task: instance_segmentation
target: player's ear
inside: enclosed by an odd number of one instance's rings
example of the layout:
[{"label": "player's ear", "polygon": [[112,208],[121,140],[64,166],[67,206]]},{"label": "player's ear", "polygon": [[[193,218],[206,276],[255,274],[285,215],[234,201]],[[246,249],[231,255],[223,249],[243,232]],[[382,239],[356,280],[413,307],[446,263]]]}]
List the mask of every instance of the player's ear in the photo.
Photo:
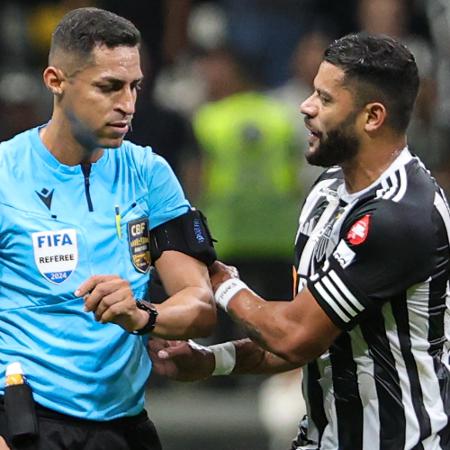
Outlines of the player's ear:
[{"label": "player's ear", "polygon": [[62,70],[54,66],[48,66],[43,73],[43,79],[46,86],[49,91],[55,96],[59,96],[63,94],[63,83],[65,80],[65,76]]},{"label": "player's ear", "polygon": [[378,102],[372,102],[374,103],[369,103],[364,107],[365,121],[364,127],[365,131],[370,132],[378,131],[385,122],[387,116],[387,112],[385,107],[382,103]]}]

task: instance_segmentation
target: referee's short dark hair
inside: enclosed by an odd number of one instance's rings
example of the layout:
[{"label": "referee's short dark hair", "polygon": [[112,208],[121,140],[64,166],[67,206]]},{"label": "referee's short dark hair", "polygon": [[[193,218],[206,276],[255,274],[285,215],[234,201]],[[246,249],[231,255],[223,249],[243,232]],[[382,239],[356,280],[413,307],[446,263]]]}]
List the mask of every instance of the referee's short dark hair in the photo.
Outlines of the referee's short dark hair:
[{"label": "referee's short dark hair", "polygon": [[404,132],[408,126],[419,87],[419,80],[418,69],[413,55],[405,46],[394,39],[384,35],[371,35],[363,32],[345,36],[331,43],[324,53],[324,60],[342,69],[345,74],[345,82],[354,87],[355,100],[359,106],[376,101],[383,103],[387,111],[387,124],[399,132]]},{"label": "referee's short dark hair", "polygon": [[49,59],[51,59],[53,53],[58,50],[75,53],[83,57],[89,57],[94,47],[104,45],[109,48],[114,48],[118,46],[127,46],[131,47],[138,46],[141,41],[141,36],[139,30],[128,20],[111,12],[101,9],[93,7],[86,7],[72,10],[65,15],[61,20],[53,33],[51,43]]}]

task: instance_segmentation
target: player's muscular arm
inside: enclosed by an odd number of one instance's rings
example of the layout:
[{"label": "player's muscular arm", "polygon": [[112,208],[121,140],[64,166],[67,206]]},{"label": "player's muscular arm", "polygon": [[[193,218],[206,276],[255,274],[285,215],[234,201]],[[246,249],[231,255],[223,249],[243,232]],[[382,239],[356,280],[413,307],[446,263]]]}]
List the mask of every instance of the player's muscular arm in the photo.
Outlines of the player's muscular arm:
[{"label": "player's muscular arm", "polygon": [[206,336],[210,334],[215,324],[216,318],[216,311],[212,291],[206,266],[196,259],[178,251],[164,251],[155,264],[165,289],[170,296],[164,303],[157,305],[158,317],[153,334],[161,337],[173,339],[181,339]]},{"label": "player's muscular arm", "polygon": [[[159,374],[180,381],[198,381],[211,376],[216,366],[214,353],[208,347],[204,347],[185,341],[168,341],[163,339],[153,338],[148,343],[148,350],[153,363],[153,370]],[[233,342],[236,352],[236,360],[232,374],[271,374],[291,370],[297,366],[263,349],[249,338]]]},{"label": "player's muscular arm", "polygon": [[244,327],[251,339],[255,341],[268,351],[297,366],[303,365],[325,352],[341,332],[321,308],[307,288],[305,288],[290,302],[268,302],[264,300],[250,290],[242,290],[237,293],[228,304],[228,313],[233,319]]},{"label": "player's muscular arm", "polygon": [[291,301],[267,302],[249,289],[239,280],[236,268],[224,264],[217,260],[209,268],[211,282],[216,293],[216,301],[227,310],[228,314],[238,323],[244,327],[249,337],[266,350],[295,365],[301,366],[317,357],[327,350],[341,331],[331,320],[319,305],[309,290],[305,288]]}]

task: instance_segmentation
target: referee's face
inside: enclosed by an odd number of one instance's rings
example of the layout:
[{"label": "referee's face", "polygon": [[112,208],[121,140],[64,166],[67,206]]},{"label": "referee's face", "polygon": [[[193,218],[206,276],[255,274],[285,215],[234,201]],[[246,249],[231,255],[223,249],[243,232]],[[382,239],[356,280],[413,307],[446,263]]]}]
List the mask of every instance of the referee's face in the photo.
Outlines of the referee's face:
[{"label": "referee's face", "polygon": [[[103,46],[94,47],[92,61],[67,78],[61,105],[72,125],[72,132],[76,139],[94,142],[100,148],[115,148],[120,146],[130,126],[135,110],[135,104],[139,87],[143,76],[141,71],[139,51],[138,47],[121,46],[110,48]],[[81,130],[86,136],[78,136]]]},{"label": "referee's face", "polygon": [[305,152],[306,159],[310,164],[327,167],[343,163],[352,159],[358,152],[360,142],[357,132],[356,125],[360,111],[355,108],[352,93],[344,83],[345,74],[341,69],[327,62],[322,62],[314,82],[314,93],[301,104],[301,111],[305,117],[305,125],[309,131],[308,146]]}]

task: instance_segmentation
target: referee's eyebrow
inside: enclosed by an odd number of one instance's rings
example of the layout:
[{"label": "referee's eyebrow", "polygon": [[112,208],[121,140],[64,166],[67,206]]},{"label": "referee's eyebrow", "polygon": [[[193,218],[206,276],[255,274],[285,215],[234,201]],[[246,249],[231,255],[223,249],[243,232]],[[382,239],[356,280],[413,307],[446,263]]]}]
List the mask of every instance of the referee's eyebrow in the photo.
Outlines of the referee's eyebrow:
[{"label": "referee's eyebrow", "polygon": [[[119,78],[108,76],[103,76],[105,77],[101,77],[92,83],[96,85],[104,83],[108,83],[115,88],[119,89],[120,88],[128,83],[126,80]],[[129,83],[130,84],[132,88],[139,88],[144,78],[145,77],[141,77],[134,80]]]},{"label": "referee's eyebrow", "polygon": [[[121,78],[113,77],[109,75],[105,75],[105,76],[99,78],[97,81],[104,81],[114,83],[114,82],[118,82],[125,83],[126,81]],[[139,77],[131,82],[131,84],[134,83],[140,83],[143,81],[144,77]]]}]

